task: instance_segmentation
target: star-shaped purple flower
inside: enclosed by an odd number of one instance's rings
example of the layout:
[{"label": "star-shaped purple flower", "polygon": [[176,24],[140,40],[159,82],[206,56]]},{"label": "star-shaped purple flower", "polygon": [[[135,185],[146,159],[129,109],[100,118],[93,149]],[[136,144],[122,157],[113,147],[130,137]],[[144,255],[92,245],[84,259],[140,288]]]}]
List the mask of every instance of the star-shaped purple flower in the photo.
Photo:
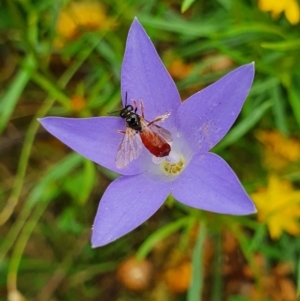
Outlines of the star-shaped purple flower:
[{"label": "star-shaped purple flower", "polygon": [[52,134],[78,153],[99,164],[122,175],[110,184],[102,198],[94,222],[92,236],[92,246],[97,247],[105,245],[126,234],[140,225],[157,211],[170,193],[181,203],[196,208],[219,213],[235,215],[244,215],[256,212],[255,206],[244,190],[237,177],[227,163],[219,156],[209,152],[226,134],[236,119],[248,94],[254,75],[254,63],[248,64],[236,69],[208,87],[195,94],[182,103],[175,84],[162,63],[152,43],[140,23],[135,18],[128,35],[121,76],[121,88],[123,99],[127,92],[130,99],[143,100],[146,120],[152,120],[158,116],[171,112],[170,116],[159,124],[172,134],[171,154],[167,157],[156,158],[144,147],[140,156],[121,169],[116,166],[116,154],[123,137],[118,131],[126,129],[124,119],[110,116],[78,119],[74,118],[47,117],[40,120],[41,124]]}]

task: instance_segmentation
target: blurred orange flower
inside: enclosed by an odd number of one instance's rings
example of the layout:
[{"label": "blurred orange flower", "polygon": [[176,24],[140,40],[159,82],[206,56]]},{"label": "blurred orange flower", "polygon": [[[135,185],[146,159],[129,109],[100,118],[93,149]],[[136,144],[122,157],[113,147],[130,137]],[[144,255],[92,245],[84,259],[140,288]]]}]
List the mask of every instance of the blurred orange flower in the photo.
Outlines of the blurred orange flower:
[{"label": "blurred orange flower", "polygon": [[109,28],[112,23],[107,16],[104,7],[98,2],[89,0],[87,1],[72,2],[60,11],[57,21],[56,26],[57,38],[55,41],[55,45],[58,47],[63,47],[66,41],[74,39],[79,36],[82,32],[87,31],[96,31],[96,30]]},{"label": "blurred orange flower", "polygon": [[168,70],[172,77],[176,79],[183,79],[187,77],[188,77],[192,70],[193,66],[192,64],[185,63],[182,59],[178,58],[176,59],[174,59],[168,68]]},{"label": "blurred orange flower", "polygon": [[259,189],[256,193],[251,194],[251,196],[256,205],[258,212],[258,220],[267,224],[270,234],[273,239],[278,239],[284,230],[290,234],[295,235],[300,234],[300,225],[299,221],[300,213],[300,191],[295,190],[289,181],[282,181],[276,175],[271,175],[268,182],[268,187]]},{"label": "blurred orange flower", "polygon": [[298,2],[295,0],[259,0],[258,2],[259,10],[267,12],[271,12],[271,14],[274,19],[278,18],[281,13],[284,12],[287,19],[292,25],[299,23],[300,19],[300,10]]},{"label": "blurred orange flower", "polygon": [[187,291],[190,285],[192,272],[192,267],[191,262],[187,260],[172,268],[169,268],[165,273],[165,279],[168,289],[173,293],[181,293]]},{"label": "blurred orange flower", "polygon": [[85,106],[86,105],[86,101],[85,98],[79,95],[73,95],[71,98],[71,102],[72,108],[74,111],[78,111],[82,110]]},{"label": "blurred orange flower", "polygon": [[258,131],[256,134],[256,138],[265,145],[264,154],[264,162],[265,166],[269,169],[273,169],[278,170],[284,167],[289,164],[300,160],[300,142],[297,140],[292,138],[288,138],[284,136],[280,133],[276,131]]}]

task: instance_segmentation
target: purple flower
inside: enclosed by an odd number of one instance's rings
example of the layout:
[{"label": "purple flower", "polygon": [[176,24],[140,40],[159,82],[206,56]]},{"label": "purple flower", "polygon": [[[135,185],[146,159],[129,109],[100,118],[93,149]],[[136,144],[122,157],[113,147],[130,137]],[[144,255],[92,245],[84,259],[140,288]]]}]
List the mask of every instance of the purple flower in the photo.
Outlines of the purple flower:
[{"label": "purple flower", "polygon": [[125,122],[123,118],[110,116],[78,119],[74,118],[47,117],[40,120],[41,124],[51,133],[71,148],[89,159],[109,169],[122,175],[110,184],[102,198],[93,224],[92,247],[103,246],[126,234],[140,225],[157,211],[170,193],[180,202],[192,207],[219,213],[235,215],[244,215],[256,212],[255,206],[246,193],[233,171],[221,157],[208,151],[218,143],[228,131],[236,119],[248,94],[254,75],[254,63],[248,64],[236,69],[208,87],[195,94],[182,103],[175,84],[162,63],[154,47],[140,23],[135,18],[128,35],[121,76],[121,89],[123,97],[123,105],[125,105],[125,94],[128,93],[128,99],[143,100],[146,120],[152,120],[158,116],[171,112],[170,117],[158,124],[172,133],[171,153],[168,157],[155,158],[144,146],[140,156],[121,169],[116,167],[116,154],[123,137],[117,130],[125,130]]}]

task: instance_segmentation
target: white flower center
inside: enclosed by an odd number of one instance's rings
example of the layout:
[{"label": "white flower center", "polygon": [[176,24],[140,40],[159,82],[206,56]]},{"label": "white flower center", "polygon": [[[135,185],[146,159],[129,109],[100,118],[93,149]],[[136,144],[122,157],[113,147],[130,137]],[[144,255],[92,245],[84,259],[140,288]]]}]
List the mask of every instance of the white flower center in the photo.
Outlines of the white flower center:
[{"label": "white flower center", "polygon": [[160,165],[160,168],[163,173],[164,174],[168,176],[176,176],[180,174],[184,168],[185,166],[185,160],[183,156],[172,150],[168,157],[158,158],[153,156],[153,162]]}]

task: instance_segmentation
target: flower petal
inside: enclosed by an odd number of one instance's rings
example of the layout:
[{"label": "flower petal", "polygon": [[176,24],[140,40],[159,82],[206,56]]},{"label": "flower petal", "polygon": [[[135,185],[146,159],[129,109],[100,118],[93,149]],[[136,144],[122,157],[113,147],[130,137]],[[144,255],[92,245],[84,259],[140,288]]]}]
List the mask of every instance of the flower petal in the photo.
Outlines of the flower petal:
[{"label": "flower petal", "polygon": [[111,170],[120,174],[129,175],[137,174],[145,171],[146,162],[150,161],[151,157],[145,148],[139,158],[131,162],[127,167],[120,169],[116,167],[115,159],[118,148],[124,136],[116,131],[125,129],[124,119],[116,117],[105,117],[83,118],[73,118],[47,117],[39,120],[45,129],[72,149],[89,159]]},{"label": "flower petal", "polygon": [[109,185],[102,198],[94,221],[92,237],[92,246],[97,247],[105,245],[115,240],[133,230],[153,215],[160,207],[170,192],[170,183],[166,183],[149,177],[146,173],[119,178]]},{"label": "flower petal", "polygon": [[241,185],[237,177],[227,163],[220,157],[212,153],[195,155],[187,167],[173,184],[172,193],[177,200],[189,206],[209,211],[226,214],[239,215],[244,215],[254,213],[256,212],[255,206]]},{"label": "flower petal", "polygon": [[207,151],[216,145],[225,135],[231,127],[239,114],[250,89],[254,76],[254,64],[252,63],[236,69],[225,76],[216,82],[190,97],[182,104],[177,113],[178,124],[182,134],[185,138],[190,147],[195,153]]},{"label": "flower petal", "polygon": [[140,23],[135,19],[132,24],[128,35],[122,68],[121,79],[121,86],[123,103],[125,104],[125,95],[128,94],[128,101],[132,99],[138,100],[142,99],[145,107],[145,118],[150,121],[159,116],[171,111],[171,116],[164,121],[162,126],[167,128],[171,132],[175,132],[175,119],[177,110],[181,103],[180,97],[177,89],[171,77],[164,66],[157,53],[151,41]]}]

